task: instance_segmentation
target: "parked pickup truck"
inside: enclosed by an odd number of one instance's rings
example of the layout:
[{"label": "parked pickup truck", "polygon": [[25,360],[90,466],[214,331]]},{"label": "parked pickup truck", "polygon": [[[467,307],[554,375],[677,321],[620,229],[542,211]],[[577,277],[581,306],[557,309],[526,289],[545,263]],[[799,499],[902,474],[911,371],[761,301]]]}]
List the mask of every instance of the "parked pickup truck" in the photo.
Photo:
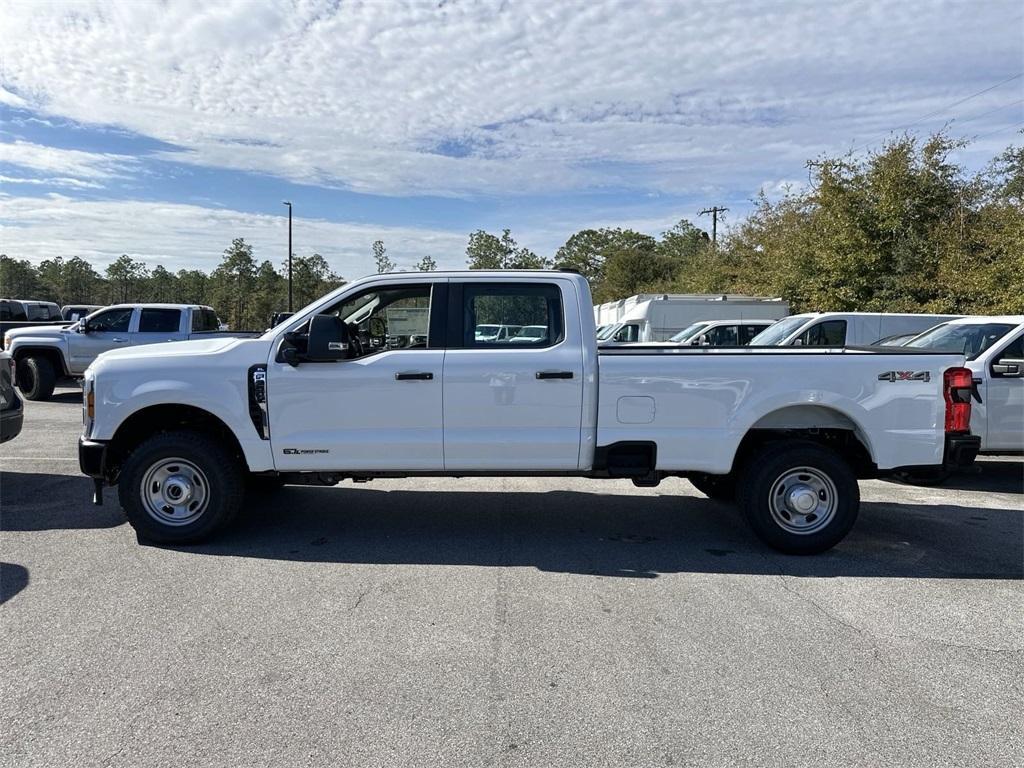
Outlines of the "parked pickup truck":
[{"label": "parked pickup truck", "polygon": [[224,336],[257,336],[257,333],[219,331],[221,324],[214,310],[203,306],[164,304],[124,304],[108,307],[68,326],[36,326],[11,330],[7,333],[6,348],[15,358],[17,369],[17,385],[28,400],[47,400],[51,397],[58,375],[80,377],[99,354],[114,349],[173,341]]},{"label": "parked pickup truck", "polygon": [[[95,502],[102,503],[103,486],[116,483],[120,505],[142,539],[167,543],[198,542],[229,523],[243,507],[247,482],[333,484],[340,480],[416,476],[572,476],[631,479],[637,486],[655,486],[665,477],[685,477],[713,498],[735,495],[748,521],[763,541],[788,553],[818,553],[838,543],[853,526],[859,507],[858,478],[873,477],[911,466],[958,466],[973,463],[979,439],[969,434],[972,381],[961,354],[897,350],[621,347],[598,351],[587,280],[575,273],[530,271],[379,274],[343,286],[258,338],[203,340],[119,350],[102,355],[85,373],[84,432],[79,444],[80,469],[95,480]],[[541,326],[544,332],[504,344],[475,338],[479,324]]]},{"label": "parked pickup truck", "polygon": [[1010,316],[981,316],[958,319],[937,326],[907,342],[905,348],[963,352],[974,379],[976,404],[972,412],[971,429],[981,439],[980,450],[984,453],[1024,453],[1024,315]]},{"label": "parked pickup truck", "polygon": [[58,306],[52,302],[33,300],[7,299],[0,299],[0,348],[4,347],[5,340],[7,333],[15,329],[29,326],[50,325],[60,326],[68,324],[64,319]]}]

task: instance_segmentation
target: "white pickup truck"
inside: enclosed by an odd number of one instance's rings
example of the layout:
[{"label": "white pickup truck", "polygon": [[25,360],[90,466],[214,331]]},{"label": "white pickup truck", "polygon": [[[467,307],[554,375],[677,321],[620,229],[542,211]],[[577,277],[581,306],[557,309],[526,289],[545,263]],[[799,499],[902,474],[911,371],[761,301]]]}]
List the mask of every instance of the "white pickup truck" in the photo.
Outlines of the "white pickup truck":
[{"label": "white pickup truck", "polygon": [[[574,476],[630,479],[638,486],[655,486],[665,477],[686,477],[711,497],[736,497],[754,531],[770,545],[790,553],[819,553],[840,541],[854,524],[859,504],[858,480],[908,468],[969,465],[976,455],[979,439],[969,434],[972,379],[961,354],[885,350],[622,347],[598,351],[588,282],[576,273],[533,271],[380,274],[348,284],[308,306],[258,338],[206,340],[119,350],[101,355],[84,376],[84,432],[79,445],[80,469],[95,480],[97,504],[105,484],[117,484],[120,503],[140,537],[162,543],[200,541],[228,523],[243,507],[247,482],[334,484],[340,480],[416,476]],[[475,331],[480,324],[543,326],[544,332],[527,341],[478,340]]]},{"label": "white pickup truck", "polygon": [[52,394],[58,376],[81,377],[88,366],[103,352],[124,347],[220,336],[257,336],[257,333],[220,331],[221,324],[214,310],[206,306],[166,304],[123,304],[107,307],[72,324],[61,327],[53,325],[18,328],[6,332],[5,345],[16,361],[18,386],[28,400],[48,400]]}]

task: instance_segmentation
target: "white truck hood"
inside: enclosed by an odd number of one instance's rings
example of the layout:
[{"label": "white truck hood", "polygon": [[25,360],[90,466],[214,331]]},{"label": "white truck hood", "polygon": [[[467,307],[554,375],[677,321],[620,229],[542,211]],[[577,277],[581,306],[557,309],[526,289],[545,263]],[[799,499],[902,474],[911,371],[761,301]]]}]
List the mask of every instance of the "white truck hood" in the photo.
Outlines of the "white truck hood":
[{"label": "white truck hood", "polygon": [[112,361],[206,355],[218,353],[238,343],[240,339],[232,337],[219,337],[221,338],[168,342],[156,344],[141,345],[112,350],[102,353],[96,360]]}]

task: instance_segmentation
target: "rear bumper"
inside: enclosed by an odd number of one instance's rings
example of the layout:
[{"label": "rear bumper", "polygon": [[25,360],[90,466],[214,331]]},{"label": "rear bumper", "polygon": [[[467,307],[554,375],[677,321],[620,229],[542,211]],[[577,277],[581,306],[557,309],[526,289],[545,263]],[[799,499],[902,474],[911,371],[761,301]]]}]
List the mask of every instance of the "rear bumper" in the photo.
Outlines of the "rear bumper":
[{"label": "rear bumper", "polygon": [[966,468],[972,465],[978,455],[981,444],[980,436],[965,434],[947,434],[945,443],[944,468],[948,470],[953,470]]},{"label": "rear bumper", "polygon": [[0,443],[4,443],[16,437],[22,430],[24,415],[23,403],[16,393],[11,393],[14,400],[12,406],[0,412]]},{"label": "rear bumper", "polygon": [[82,473],[95,479],[104,480],[106,476],[106,460],[107,444],[88,440],[80,436],[78,451],[79,464]]}]

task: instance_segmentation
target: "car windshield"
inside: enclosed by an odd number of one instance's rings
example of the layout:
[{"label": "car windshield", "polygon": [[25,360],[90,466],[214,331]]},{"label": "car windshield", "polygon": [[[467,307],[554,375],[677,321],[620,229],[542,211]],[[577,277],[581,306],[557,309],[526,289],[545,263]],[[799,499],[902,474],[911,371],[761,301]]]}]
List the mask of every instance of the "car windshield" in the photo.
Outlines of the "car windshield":
[{"label": "car windshield", "polygon": [[1017,326],[1006,323],[979,323],[975,324],[957,323],[945,323],[929,330],[910,340],[904,346],[931,350],[964,354],[967,360],[973,360]]},{"label": "car windshield", "polygon": [[757,335],[749,343],[750,346],[772,346],[777,345],[799,328],[807,322],[810,318],[806,316],[793,316],[779,321]]},{"label": "car windshield", "polygon": [[477,338],[494,336],[498,334],[500,329],[500,325],[488,325],[477,325],[475,329],[475,335]]},{"label": "car windshield", "polygon": [[621,324],[613,323],[602,327],[604,328],[597,335],[597,340],[605,340],[611,337]]},{"label": "car windshield", "polygon": [[670,338],[669,340],[673,342],[683,342],[694,336],[698,335],[702,330],[710,326],[710,323],[704,322],[699,322],[691,325]]}]

